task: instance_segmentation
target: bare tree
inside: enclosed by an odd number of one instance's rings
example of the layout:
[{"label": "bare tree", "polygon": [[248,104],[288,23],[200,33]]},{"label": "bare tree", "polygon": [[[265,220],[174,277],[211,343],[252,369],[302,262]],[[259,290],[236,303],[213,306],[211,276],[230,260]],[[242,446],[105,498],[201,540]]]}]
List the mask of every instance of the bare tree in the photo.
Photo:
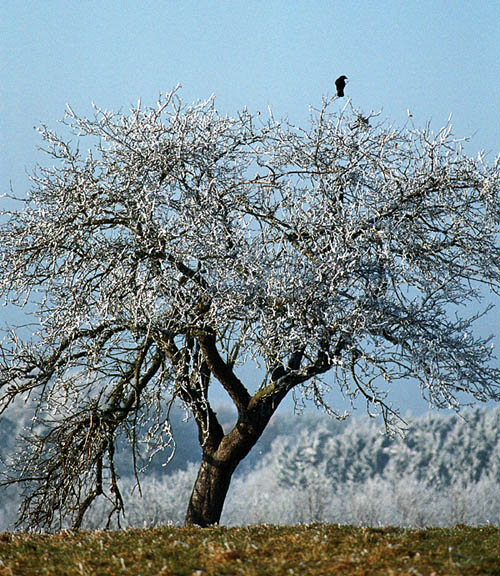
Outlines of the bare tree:
[{"label": "bare tree", "polygon": [[[500,168],[466,156],[447,125],[437,133],[408,126],[398,129],[357,113],[349,103],[338,113],[338,100],[324,100],[306,129],[244,110],[235,117],[219,116],[212,99],[184,107],[175,89],[150,109],[139,105],[125,116],[96,108],[92,119],[78,117],[69,107],[64,121],[66,140],[43,125],[40,131],[54,167],[38,167],[32,177],[32,189],[18,211],[4,211],[0,232],[0,289],[6,301],[36,311],[34,326],[5,332],[0,351],[0,405],[3,412],[19,397],[35,407],[34,418],[8,479],[25,487],[20,520],[31,526],[54,528],[69,520],[78,528],[90,504],[100,495],[109,499],[118,515],[123,507],[114,451],[119,439],[128,438],[136,467],[138,453],[153,453],[170,444],[169,405],[177,397],[195,418],[202,451],[202,461],[185,520],[203,526],[218,523],[233,471],[259,438],[281,401],[292,390],[299,391],[336,417],[325,393],[335,384],[347,398],[365,397],[369,412],[382,414],[388,427],[398,425],[398,411],[390,403],[390,387],[411,377],[417,379],[426,397],[436,406],[459,408],[464,398],[500,400],[500,370],[496,367],[490,340],[473,334],[475,323],[499,288]],[[209,390],[218,381],[238,410],[235,426],[225,434],[210,403]],[[253,386],[240,380],[238,366],[252,362],[266,370],[262,383]],[[475,315],[469,307],[479,301],[485,308]]]}]

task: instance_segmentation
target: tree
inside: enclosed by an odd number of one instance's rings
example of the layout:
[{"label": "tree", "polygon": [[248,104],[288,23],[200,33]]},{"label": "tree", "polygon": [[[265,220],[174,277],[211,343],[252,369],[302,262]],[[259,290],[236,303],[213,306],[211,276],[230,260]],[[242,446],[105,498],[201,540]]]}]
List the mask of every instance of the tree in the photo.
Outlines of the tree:
[{"label": "tree", "polygon": [[[347,398],[364,397],[369,411],[381,413],[388,427],[399,425],[388,393],[396,382],[415,377],[430,401],[438,407],[460,407],[465,395],[481,401],[500,398],[500,375],[489,339],[473,334],[474,323],[485,311],[471,314],[470,304],[499,294],[500,167],[467,157],[447,126],[435,134],[409,126],[398,129],[362,115],[347,105],[341,113],[334,110],[336,99],[324,100],[306,129],[244,110],[234,117],[218,115],[213,99],[184,107],[176,89],[159,100],[157,107],[143,109],[140,103],[125,116],[96,108],[93,118],[81,118],[69,107],[65,119],[66,139],[44,126],[40,130],[54,167],[38,167],[32,177],[32,189],[19,210],[5,211],[0,231],[0,285],[5,301],[37,311],[36,325],[27,336],[26,329],[5,330],[0,357],[1,411],[22,397],[36,408],[32,424],[7,482],[20,482],[25,491],[19,519],[30,526],[53,527],[69,520],[78,528],[89,506],[100,495],[111,500],[118,515],[123,507],[114,453],[118,440],[128,438],[136,468],[145,442],[151,454],[170,444],[169,410],[173,399],[180,399],[195,420],[203,457],[185,520],[203,526],[218,523],[233,471],[259,438],[284,396],[297,389],[336,417],[325,392],[335,383]],[[212,406],[209,391],[218,381],[238,411],[235,425],[225,433]],[[264,368],[265,378],[255,389],[240,379],[238,366],[252,362]],[[87,154],[80,151],[84,141],[91,146]]]}]

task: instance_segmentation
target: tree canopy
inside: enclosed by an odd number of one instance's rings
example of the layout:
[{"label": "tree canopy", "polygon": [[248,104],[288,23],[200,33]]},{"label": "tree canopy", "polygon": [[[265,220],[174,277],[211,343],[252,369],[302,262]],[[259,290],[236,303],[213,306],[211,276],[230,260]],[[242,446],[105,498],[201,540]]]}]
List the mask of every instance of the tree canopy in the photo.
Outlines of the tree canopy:
[{"label": "tree canopy", "polygon": [[[31,178],[33,186],[18,210],[5,211],[0,230],[0,291],[8,303],[33,306],[37,316],[30,337],[18,329],[5,330],[0,352],[0,401],[2,410],[21,397],[37,408],[25,450],[13,468],[13,479],[26,487],[21,519],[34,526],[53,526],[70,517],[77,527],[94,499],[102,495],[114,500],[116,512],[123,506],[113,457],[117,438],[128,437],[134,455],[145,445],[150,455],[170,444],[169,406],[176,397],[187,407],[197,424],[204,457],[186,520],[203,525],[218,521],[232,472],[252,447],[284,396],[296,389],[336,416],[324,392],[337,385],[346,397],[364,397],[369,411],[382,414],[388,426],[397,425],[398,412],[387,393],[399,381],[415,378],[432,405],[459,408],[464,395],[477,400],[500,399],[500,373],[490,338],[479,336],[473,328],[499,290],[500,164],[466,156],[448,124],[436,133],[407,124],[400,129],[354,110],[349,102],[341,110],[337,99],[324,100],[305,128],[245,109],[233,117],[218,114],[213,98],[184,106],[176,89],[148,108],[139,104],[126,115],[96,108],[93,118],[80,117],[68,106],[63,137],[43,125],[40,131],[53,166],[39,166]],[[218,381],[237,408],[238,422],[225,434],[210,403],[209,388]],[[237,367],[250,361],[264,368],[265,377],[253,388],[238,377]],[[218,492],[216,505],[206,494]]]}]

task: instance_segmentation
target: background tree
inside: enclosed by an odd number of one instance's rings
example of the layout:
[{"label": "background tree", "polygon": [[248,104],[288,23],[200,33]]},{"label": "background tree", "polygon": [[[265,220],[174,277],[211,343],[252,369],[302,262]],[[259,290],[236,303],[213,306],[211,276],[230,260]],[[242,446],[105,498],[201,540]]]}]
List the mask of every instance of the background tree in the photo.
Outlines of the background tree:
[{"label": "background tree", "polygon": [[[500,399],[500,370],[494,366],[490,340],[473,335],[472,328],[480,314],[471,313],[470,304],[499,291],[499,166],[466,157],[447,126],[438,132],[375,124],[347,106],[342,112],[331,112],[332,100],[313,111],[306,129],[244,110],[235,117],[219,116],[212,99],[184,107],[174,89],[152,108],[138,106],[125,116],[96,108],[94,118],[80,118],[69,108],[64,124],[79,140],[71,143],[44,126],[40,131],[55,167],[39,167],[32,178],[33,188],[19,211],[5,212],[0,234],[1,290],[7,302],[36,309],[37,319],[31,335],[20,329],[5,332],[0,359],[1,410],[23,397],[36,411],[9,481],[21,483],[25,493],[19,519],[31,526],[54,527],[70,520],[77,528],[91,504],[99,495],[111,500],[119,514],[123,506],[115,460],[116,441],[128,438],[135,467],[145,444],[150,455],[170,444],[169,412],[172,401],[179,398],[195,419],[203,456],[185,520],[204,526],[218,522],[233,471],[258,439],[283,398],[295,388],[336,416],[325,394],[333,383],[349,398],[363,396],[369,410],[381,413],[388,427],[397,425],[398,414],[387,395],[392,385],[413,376],[434,406],[459,408],[465,396],[479,400]],[[238,410],[235,425],[225,433],[211,405],[209,390],[218,381]],[[264,380],[257,386],[241,381],[237,367],[252,361],[266,370]],[[80,140],[92,147],[85,156],[81,153]]]}]

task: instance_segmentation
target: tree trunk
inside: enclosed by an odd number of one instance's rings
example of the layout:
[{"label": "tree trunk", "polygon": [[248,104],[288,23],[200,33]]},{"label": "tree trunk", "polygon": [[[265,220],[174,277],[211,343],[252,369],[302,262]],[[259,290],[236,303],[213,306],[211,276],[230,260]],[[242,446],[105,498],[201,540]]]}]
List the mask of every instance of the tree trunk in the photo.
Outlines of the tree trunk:
[{"label": "tree trunk", "polygon": [[206,440],[199,472],[192,492],[185,519],[185,525],[193,524],[204,527],[219,523],[223,507],[233,473],[238,465],[248,454],[257,442],[282,399],[286,394],[284,387],[278,394],[266,395],[262,392],[254,397],[249,404],[249,409],[240,414],[237,423],[225,437],[220,426],[213,429]]},{"label": "tree trunk", "polygon": [[251,415],[247,413],[245,419],[239,419],[233,430],[214,443],[207,442],[204,449],[201,463],[197,478],[194,485],[185,520],[186,525],[193,524],[204,527],[219,523],[223,507],[233,473],[240,462],[246,457],[261,435],[274,410],[275,409],[255,411]]},{"label": "tree trunk", "polygon": [[222,462],[204,454],[201,464],[194,486],[188,507],[185,521],[186,525],[192,524],[205,527],[219,523],[224,503],[231,479],[233,473],[239,461]]}]

